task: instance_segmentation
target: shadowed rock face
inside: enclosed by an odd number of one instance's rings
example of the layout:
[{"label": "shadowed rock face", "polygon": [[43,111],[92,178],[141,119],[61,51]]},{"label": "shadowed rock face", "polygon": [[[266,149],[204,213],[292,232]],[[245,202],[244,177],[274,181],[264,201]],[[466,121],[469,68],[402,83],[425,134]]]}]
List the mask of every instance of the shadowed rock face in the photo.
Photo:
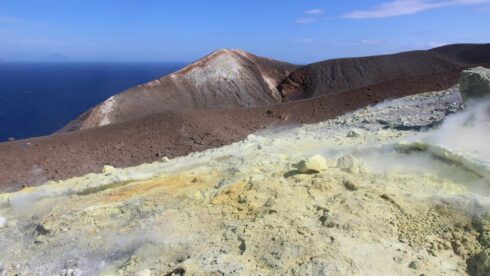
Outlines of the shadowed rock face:
[{"label": "shadowed rock face", "polygon": [[62,131],[68,131],[91,128],[129,120],[164,111],[188,109],[204,109],[260,106],[274,104],[282,102],[282,97],[276,86],[295,69],[295,65],[258,57],[239,50],[220,50],[209,55],[172,74],[142,85],[130,89],[120,94],[113,96],[84,114],[64,127]]},{"label": "shadowed rock face", "polygon": [[486,68],[482,67],[477,67],[469,69],[463,71],[460,80],[460,87],[463,99],[466,101],[471,98],[475,98],[476,99],[490,96],[490,70]]}]

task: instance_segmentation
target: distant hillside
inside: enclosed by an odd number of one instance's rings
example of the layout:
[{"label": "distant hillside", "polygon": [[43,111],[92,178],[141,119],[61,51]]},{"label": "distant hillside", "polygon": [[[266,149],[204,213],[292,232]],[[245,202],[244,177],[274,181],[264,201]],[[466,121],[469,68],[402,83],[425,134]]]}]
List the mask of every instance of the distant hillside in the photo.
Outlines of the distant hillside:
[{"label": "distant hillside", "polygon": [[329,60],[300,67],[289,76],[280,86],[280,90],[286,101],[323,95],[354,89],[373,84],[401,78],[451,71],[490,62],[490,44],[463,44],[459,45],[450,45],[426,51],[413,51],[389,55]]},{"label": "distant hillside", "polygon": [[490,44],[456,44],[444,46],[430,50],[430,52],[434,53],[440,57],[446,60],[457,64],[465,67],[478,65],[478,64],[490,62]]},{"label": "distant hillside", "polygon": [[112,97],[101,104],[93,108],[66,126],[63,130],[85,129],[133,119],[157,112],[186,109],[203,109],[247,107],[277,104],[282,102],[282,97],[277,88],[278,84],[292,72],[297,66],[290,64],[260,57],[238,50],[219,50],[193,63],[179,71],[151,82],[133,88]]},{"label": "distant hillside", "polygon": [[61,54],[57,53],[53,53],[44,57],[41,61],[48,62],[66,62],[71,60],[67,57]]}]

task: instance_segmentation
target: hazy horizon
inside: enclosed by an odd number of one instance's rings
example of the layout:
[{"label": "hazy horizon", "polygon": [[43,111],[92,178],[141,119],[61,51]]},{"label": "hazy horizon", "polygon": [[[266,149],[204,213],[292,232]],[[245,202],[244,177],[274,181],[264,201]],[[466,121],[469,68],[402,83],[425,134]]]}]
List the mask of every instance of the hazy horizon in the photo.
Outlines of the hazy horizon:
[{"label": "hazy horizon", "polygon": [[381,0],[353,1],[326,0],[294,1],[230,1],[219,0],[206,2],[194,0],[169,3],[153,0],[143,2],[107,0],[89,4],[85,1],[77,0],[68,1],[54,0],[49,2],[30,0],[21,1],[3,1],[0,5],[0,60],[15,61],[40,61],[115,62],[191,62],[215,50],[224,48],[241,49],[257,55],[300,64],[333,58],[385,54],[420,49],[426,49],[453,43],[485,43],[490,41],[490,29],[478,27],[490,25],[490,0]]}]

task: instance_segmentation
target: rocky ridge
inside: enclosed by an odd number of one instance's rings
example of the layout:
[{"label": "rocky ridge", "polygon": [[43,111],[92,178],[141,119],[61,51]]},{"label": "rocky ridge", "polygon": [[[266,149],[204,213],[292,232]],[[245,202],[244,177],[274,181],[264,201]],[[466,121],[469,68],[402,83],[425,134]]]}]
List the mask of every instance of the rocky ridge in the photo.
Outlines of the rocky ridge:
[{"label": "rocky ridge", "polygon": [[427,75],[395,80],[353,90],[277,105],[260,107],[219,110],[212,109],[204,110],[195,109],[157,113],[134,120],[105,126],[44,137],[0,143],[0,192],[18,190],[26,186],[39,185],[49,180],[60,180],[93,172],[100,172],[103,166],[108,164],[117,167],[128,167],[159,160],[163,155],[172,158],[240,141],[256,131],[273,126],[287,126],[324,121],[370,105],[375,105],[387,99],[392,99],[429,91],[436,91],[448,88],[457,83],[460,73],[456,72]]},{"label": "rocky ridge", "polygon": [[155,113],[188,109],[225,109],[275,105],[285,102],[343,92],[385,82],[444,73],[450,74],[471,66],[490,63],[489,51],[490,44],[480,44],[476,45],[451,45],[426,51],[414,51],[388,55],[328,60],[303,66],[294,65],[256,56],[240,50],[225,49],[214,52],[179,71],[148,83],[130,89],[112,97],[83,114],[63,128],[61,132],[92,128],[139,118]]}]

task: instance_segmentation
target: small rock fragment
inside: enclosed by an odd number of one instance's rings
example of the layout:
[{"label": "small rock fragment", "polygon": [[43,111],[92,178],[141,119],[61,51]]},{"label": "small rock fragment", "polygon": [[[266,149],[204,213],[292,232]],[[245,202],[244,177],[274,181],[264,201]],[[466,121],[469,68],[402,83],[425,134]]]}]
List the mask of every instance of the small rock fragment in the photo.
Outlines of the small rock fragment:
[{"label": "small rock fragment", "polygon": [[323,227],[324,226],[330,228],[336,227],[335,226],[335,222],[334,224],[331,220],[331,217],[328,209],[324,209],[323,212],[322,217],[321,215],[319,219]]},{"label": "small rock fragment", "polygon": [[358,130],[354,130],[354,128],[352,131],[351,129],[347,135],[348,138],[353,138],[360,137],[361,135],[361,134]]},{"label": "small rock fragment", "polygon": [[445,113],[445,116],[456,113],[462,110],[463,108],[464,107],[460,104],[455,103],[451,103],[448,107]]},{"label": "small rock fragment", "polygon": [[353,182],[349,180],[345,180],[343,183],[345,188],[351,191],[356,191],[358,189],[357,185],[353,183]]},{"label": "small rock fragment", "polygon": [[0,228],[3,228],[6,224],[6,218],[2,217],[0,217]]},{"label": "small rock fragment", "polygon": [[419,262],[415,260],[416,261],[412,261],[409,265],[409,268],[417,270],[420,269],[420,264]]},{"label": "small rock fragment", "polygon": [[396,256],[394,257],[393,258],[394,262],[398,264],[401,264],[403,262],[403,258]]},{"label": "small rock fragment", "polygon": [[317,173],[322,171],[328,169],[328,166],[326,161],[322,156],[318,154],[300,162],[297,164],[297,168],[299,172],[304,173],[316,172]]},{"label": "small rock fragment", "polygon": [[171,160],[166,156],[165,156],[161,159],[163,163],[165,163]]}]

